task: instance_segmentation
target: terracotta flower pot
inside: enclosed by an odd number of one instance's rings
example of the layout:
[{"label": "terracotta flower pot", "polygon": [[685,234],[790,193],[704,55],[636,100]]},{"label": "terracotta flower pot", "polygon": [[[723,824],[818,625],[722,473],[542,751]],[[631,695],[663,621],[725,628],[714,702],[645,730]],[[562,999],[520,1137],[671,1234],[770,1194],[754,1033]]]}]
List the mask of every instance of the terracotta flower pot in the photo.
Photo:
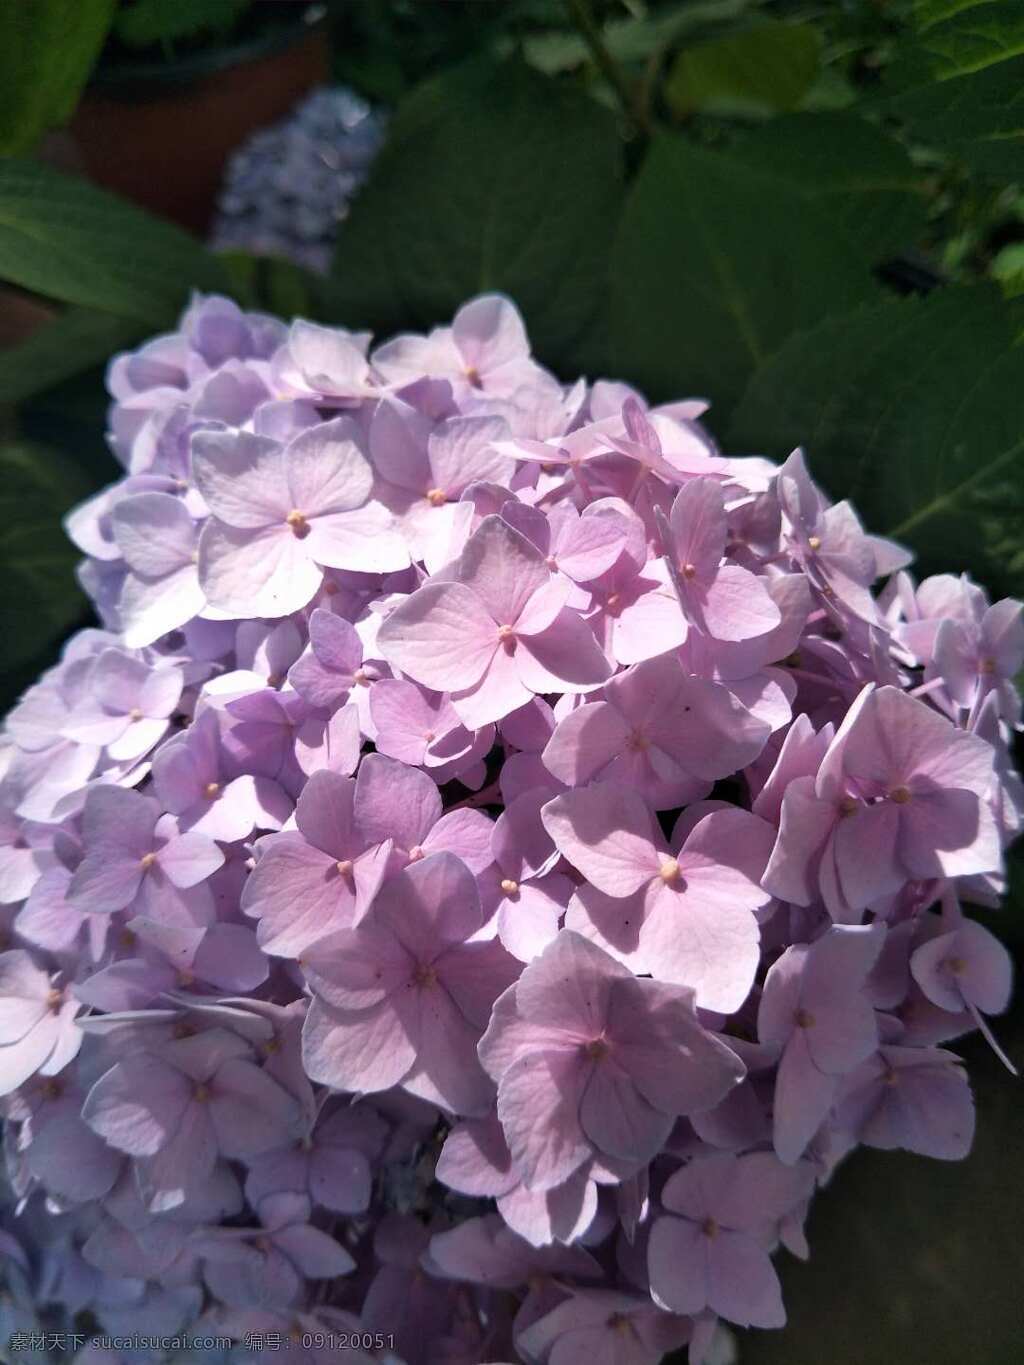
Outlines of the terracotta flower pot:
[{"label": "terracotta flower pot", "polygon": [[126,64],[100,71],[81,102],[70,127],[83,172],[95,182],[202,235],[208,227],[227,157],[251,132],[282,117],[304,93],[325,80],[329,69],[326,25],[299,21],[242,44],[206,51],[179,62]]}]

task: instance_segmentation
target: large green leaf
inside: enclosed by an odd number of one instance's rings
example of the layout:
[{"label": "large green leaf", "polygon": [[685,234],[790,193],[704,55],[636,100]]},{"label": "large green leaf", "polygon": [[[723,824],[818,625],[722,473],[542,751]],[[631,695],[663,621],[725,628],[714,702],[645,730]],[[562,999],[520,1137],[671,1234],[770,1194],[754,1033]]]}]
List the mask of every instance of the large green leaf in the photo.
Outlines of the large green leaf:
[{"label": "large green leaf", "polygon": [[217,260],[184,231],[84,182],[33,161],[12,158],[0,160],[0,277],[49,297],[157,326],[172,320],[192,288],[221,289],[224,276]]},{"label": "large green leaf", "polygon": [[796,109],[818,75],[821,53],[821,36],[816,28],[766,19],[740,31],[684,47],[673,64],[664,91],[667,102],[677,115],[684,116],[705,108],[735,112]]},{"label": "large green leaf", "polygon": [[111,314],[84,308],[69,308],[66,312],[39,328],[24,342],[0,351],[0,404],[18,403],[83,370],[106,360],[117,351],[142,340],[147,329],[145,324]]},{"label": "large green leaf", "polygon": [[339,236],[334,270],[346,325],[384,331],[433,325],[449,317],[462,302],[481,291],[504,290],[523,309],[538,355],[560,366],[592,325],[602,300],[596,281],[601,278],[621,198],[621,152],[613,115],[592,101],[519,65],[475,63],[449,73],[414,92],[398,111],[390,138]]},{"label": "large green leaf", "polygon": [[850,237],[877,260],[887,253],[912,246],[925,225],[928,200],[926,186],[902,145],[865,120],[844,112],[796,113],[776,118],[749,132],[730,148],[733,154],[751,166],[785,179],[810,198],[831,209]]},{"label": "large green leaf", "polygon": [[914,0],[913,15],[915,23],[921,32],[967,10],[973,9],[983,4],[987,4],[990,0]]},{"label": "large green leaf", "polygon": [[110,26],[115,0],[9,0],[0,6],[0,153],[7,155],[29,149],[47,129],[69,118]]},{"label": "large green leaf", "polygon": [[844,317],[832,318],[793,338],[760,368],[735,414],[729,434],[732,447],[782,456],[799,443],[805,447],[814,474],[835,497],[851,497],[871,530],[895,537],[917,551],[920,573],[967,570],[997,591],[1024,592],[1024,347],[1015,347],[1013,319],[997,289],[988,285],[944,290],[923,300],[889,300]]},{"label": "large green leaf", "polygon": [[633,380],[659,398],[701,395],[726,408],[738,399],[753,371],[793,332],[808,327],[831,312],[845,312],[876,293],[867,258],[850,241],[829,212],[788,182],[726,155],[697,149],[679,137],[657,139],[630,194],[612,259],[610,326],[613,370]]},{"label": "large green leaf", "polygon": [[938,21],[925,22],[920,44],[929,55],[936,75],[942,79],[977,71],[1024,54],[1024,5],[1006,0],[990,0],[986,3],[959,6],[956,12]]},{"label": "large green leaf", "polygon": [[65,535],[60,519],[73,505],[92,491],[88,482],[76,465],[56,452],[40,446],[19,443],[0,446],[0,572],[4,586],[0,598],[0,628],[5,666],[14,669],[52,644],[87,611],[87,603],[73,576],[80,555]]}]

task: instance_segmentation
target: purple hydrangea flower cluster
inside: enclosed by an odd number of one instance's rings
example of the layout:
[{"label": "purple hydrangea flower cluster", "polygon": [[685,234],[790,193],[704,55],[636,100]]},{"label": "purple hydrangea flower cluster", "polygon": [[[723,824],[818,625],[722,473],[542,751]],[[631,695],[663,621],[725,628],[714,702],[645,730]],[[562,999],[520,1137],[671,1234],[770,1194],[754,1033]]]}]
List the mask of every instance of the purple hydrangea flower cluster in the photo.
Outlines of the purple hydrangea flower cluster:
[{"label": "purple hydrangea flower cluster", "polygon": [[[563,386],[535,363],[513,304],[485,295],[427,336],[403,335],[371,351],[368,335],[244,314],[224,298],[196,298],[177,331],[112,361],[110,441],[126,473],[67,520],[103,627],[81,631],[7,718],[0,771],[0,1082],[7,1128],[0,1248],[10,1286],[4,1329],[220,1333],[241,1344],[230,1358],[258,1362],[291,1336],[290,1361],[333,1362],[341,1334],[358,1334],[347,1360],[430,1365],[650,1365],[687,1343],[693,1365],[721,1355],[723,1324],[781,1327],[786,1319],[772,1253],[809,1254],[802,1227],[811,1197],[858,1143],[955,1159],[969,1151],[975,1119],[968,1080],[949,1044],[1006,1008],[1012,980],[1007,951],[962,905],[999,905],[1006,847],[1024,821],[1024,792],[1007,747],[1021,721],[1022,607],[951,575],[913,582],[902,547],[864,532],[849,503],[830,504],[795,451],[784,463],[722,454],[701,424],[701,400],[650,408],[624,384]],[[112,1353],[95,1339],[77,1357],[91,1365],[167,1358]]]},{"label": "purple hydrangea flower cluster", "polygon": [[286,118],[257,132],[233,153],[227,167],[211,233],[211,245],[220,250],[241,250],[287,259],[320,274],[328,270],[339,224],[347,215],[352,198],[358,193],[384,140],[385,119],[346,87],[322,87],[307,95]]}]

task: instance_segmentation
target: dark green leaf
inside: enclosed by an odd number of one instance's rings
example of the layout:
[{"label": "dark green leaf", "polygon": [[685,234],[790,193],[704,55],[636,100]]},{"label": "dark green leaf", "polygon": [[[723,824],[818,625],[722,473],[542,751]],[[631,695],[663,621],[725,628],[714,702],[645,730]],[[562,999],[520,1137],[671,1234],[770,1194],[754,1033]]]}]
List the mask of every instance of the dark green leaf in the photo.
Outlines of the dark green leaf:
[{"label": "dark green leaf", "polygon": [[991,0],[987,3],[960,6],[958,12],[942,21],[927,25],[921,39],[921,45],[930,56],[935,74],[942,79],[977,71],[1024,54],[1024,6],[1004,0]]},{"label": "dark green leaf", "polygon": [[876,293],[866,256],[852,246],[829,212],[788,183],[723,154],[696,149],[679,137],[656,141],[630,195],[613,255],[611,275],[611,346],[615,371],[641,384],[656,398],[702,395],[725,407],[737,400],[754,370],[793,332],[807,327],[831,312],[843,312]]},{"label": "dark green leaf", "polygon": [[84,308],[70,308],[65,313],[39,328],[21,344],[0,351],[0,404],[18,403],[81,371],[106,360],[117,351],[142,340],[147,330],[145,324]]},{"label": "dark green leaf", "polygon": [[927,196],[921,173],[916,171],[904,147],[874,126],[851,114],[834,112],[813,114],[801,113],[776,118],[749,132],[732,146],[731,153],[753,167],[783,178],[812,199],[830,208],[851,238],[874,260],[913,244],[926,222]]},{"label": "dark green leaf", "polygon": [[9,0],[0,6],[0,154],[18,153],[30,148],[47,129],[68,120],[108,31],[116,0]]},{"label": "dark green leaf", "polygon": [[954,16],[988,2],[988,0],[914,0],[913,17],[919,30],[923,31]]},{"label": "dark green leaf", "polygon": [[286,318],[301,317],[321,322],[336,323],[343,322],[342,301],[337,282],[309,271],[291,261],[275,257],[254,255],[240,251],[217,253],[228,279],[227,292],[245,309],[267,312]]},{"label": "dark green leaf", "polygon": [[673,112],[681,116],[706,108],[734,112],[795,109],[814,82],[820,66],[821,36],[814,27],[764,19],[751,28],[683,48],[675,60],[665,86],[665,97]]},{"label": "dark green leaf", "polygon": [[[656,10],[643,16],[612,20],[603,26],[602,35],[605,46],[613,58],[620,63],[641,62],[693,32],[700,32],[736,19],[751,7],[751,0],[685,0],[682,4]],[[592,60],[592,52],[585,40],[577,33],[555,31],[528,37],[523,43],[524,57],[530,65],[548,75],[585,65]]]},{"label": "dark green leaf", "polygon": [[65,512],[92,491],[86,478],[75,465],[51,449],[21,443],[0,446],[0,575],[4,584],[0,600],[0,638],[4,643],[5,665],[14,668],[57,640],[63,632],[84,616],[88,605],[74,578],[74,569],[81,556],[65,535],[61,522]]},{"label": "dark green leaf", "polygon": [[916,141],[945,149],[983,176],[1003,181],[1024,180],[1024,57],[1019,56],[981,70],[947,79],[929,81],[877,102],[876,108],[901,120]]},{"label": "dark green leaf", "polygon": [[115,25],[117,37],[128,46],[140,47],[202,34],[221,34],[230,30],[243,12],[249,7],[250,0],[136,0],[131,6],[120,10]]},{"label": "dark green leaf", "polygon": [[1024,347],[1014,347],[1013,317],[994,286],[946,289],[923,300],[889,300],[844,317],[835,317],[792,339],[759,369],[734,417],[729,435],[732,446],[782,456],[799,443],[805,447],[813,473],[834,497],[851,497],[870,529],[894,537],[917,551],[919,573],[966,570],[998,592],[1024,592]]},{"label": "dark green leaf", "polygon": [[621,199],[621,153],[613,115],[590,100],[519,65],[473,63],[416,90],[398,110],[391,136],[339,236],[334,269],[345,325],[385,332],[403,327],[428,327],[448,318],[460,304],[481,291],[499,290],[509,294],[523,311],[538,355],[558,366],[592,324],[601,301],[599,284]]},{"label": "dark green leaf", "polygon": [[225,281],[216,259],[184,231],[86,183],[30,160],[0,159],[0,277],[52,298],[158,326],[172,320],[192,289],[219,289]]}]

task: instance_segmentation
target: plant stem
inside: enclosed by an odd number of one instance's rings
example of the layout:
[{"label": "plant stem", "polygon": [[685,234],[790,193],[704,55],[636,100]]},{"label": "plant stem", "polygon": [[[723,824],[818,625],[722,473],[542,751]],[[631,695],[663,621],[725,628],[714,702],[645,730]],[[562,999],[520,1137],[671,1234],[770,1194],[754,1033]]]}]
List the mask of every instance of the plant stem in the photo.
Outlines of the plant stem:
[{"label": "plant stem", "polygon": [[616,94],[632,131],[649,132],[646,117],[637,99],[637,93],[607,48],[601,29],[595,19],[588,0],[565,0],[567,12],[589,48],[597,66]]}]

